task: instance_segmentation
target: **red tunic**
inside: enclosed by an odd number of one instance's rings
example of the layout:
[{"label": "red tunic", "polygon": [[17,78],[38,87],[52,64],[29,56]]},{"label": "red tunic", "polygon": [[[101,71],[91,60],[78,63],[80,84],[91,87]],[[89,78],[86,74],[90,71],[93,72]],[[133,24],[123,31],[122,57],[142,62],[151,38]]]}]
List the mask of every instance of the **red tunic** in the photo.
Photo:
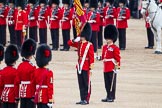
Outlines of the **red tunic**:
[{"label": "red tunic", "polygon": [[[120,65],[120,53],[119,48],[115,45],[114,44],[109,46],[108,45],[104,45],[102,49],[102,59],[104,62],[104,59],[115,59],[118,64],[119,62],[119,67]],[[112,72],[114,68],[114,63],[111,61],[105,61],[104,63],[104,67],[103,72]]]},{"label": "red tunic", "polygon": [[33,87],[32,86],[32,90],[35,91],[33,88],[37,88],[36,89],[37,92],[37,90],[39,85],[41,85],[41,90],[40,88],[38,99],[38,103],[42,103],[46,104],[50,101],[53,100],[54,91],[53,84],[53,72],[45,68],[39,68],[35,70],[34,75],[32,82]]},{"label": "red tunic", "polygon": [[[105,25],[104,20],[104,9],[103,9],[103,13],[99,13],[100,15],[100,21],[99,26],[104,26]],[[102,11],[102,8],[101,7],[97,9]]]},{"label": "red tunic", "polygon": [[23,10],[18,12],[17,8],[15,11],[15,18],[14,16],[15,20],[15,30],[22,30],[23,28],[23,26],[27,26],[28,24],[28,17],[26,11]]},{"label": "red tunic", "polygon": [[[3,85],[0,84],[0,96],[1,96],[3,89]],[[0,68],[0,83],[2,80],[1,81],[2,74],[2,70]]]},{"label": "red tunic", "polygon": [[[48,9],[48,7],[47,7],[43,9],[39,7],[38,8],[38,13],[39,11],[38,16],[38,27],[41,28],[47,28],[48,18],[48,12],[49,14]],[[43,11],[45,12],[42,12]]]},{"label": "red tunic", "polygon": [[[93,67],[94,61],[94,48],[92,44],[91,44],[88,51],[84,64],[82,70],[89,71],[91,67],[92,65]],[[78,48],[78,63],[80,64],[82,60],[82,58],[84,54],[86,47],[88,43],[89,42],[81,43],[80,44],[80,48],[77,47],[79,47],[79,43],[73,43],[70,39],[68,42],[68,45],[74,47]]]},{"label": "red tunic", "polygon": [[15,90],[14,82],[16,77],[17,71],[13,66],[9,66],[5,67],[2,71],[1,76],[0,87],[3,87],[3,89],[1,97],[2,102],[7,102],[14,103],[15,101],[16,93],[19,92]]},{"label": "red tunic", "polygon": [[[113,6],[111,10],[110,7],[106,7],[105,6],[104,11],[105,25],[105,26],[109,24],[114,24],[114,18],[118,17],[117,16],[116,8],[114,7]],[[112,17],[107,17],[110,15]],[[108,16],[108,14],[109,14],[109,15]]]},{"label": "red tunic", "polygon": [[20,96],[16,96],[16,97],[25,98],[32,98],[33,94],[34,95],[31,88],[31,81],[33,77],[34,73],[34,72],[36,68],[30,61],[26,60],[24,61],[20,64],[19,65],[17,70],[18,72],[16,77],[15,84],[16,91],[20,90],[19,89],[19,84],[21,84],[20,91],[21,92],[17,93],[18,94],[20,93]]},{"label": "red tunic", "polygon": [[[71,26],[70,22],[72,19],[73,13],[73,9],[72,8],[68,10],[65,10],[63,7],[62,12],[63,10],[63,16],[61,22],[61,24],[62,30],[66,30],[71,28]],[[64,14],[67,13],[67,15]],[[66,18],[68,19],[65,19]]]},{"label": "red tunic", "polygon": [[94,20],[96,21],[92,23],[90,23],[92,30],[93,31],[99,31],[100,19],[100,14],[98,13],[96,13],[96,17],[93,19],[92,19],[93,13],[91,10],[88,14],[88,22],[92,20]]},{"label": "red tunic", "polygon": [[38,14],[38,9],[36,8],[34,9],[29,9],[28,12],[29,10],[28,14],[29,12],[28,17],[28,23],[29,27],[33,27],[37,26]]},{"label": "red tunic", "polygon": [[6,16],[7,18],[9,8],[8,7],[4,7],[3,12],[1,15],[3,16],[0,16],[0,25],[6,25]]},{"label": "red tunic", "polygon": [[[127,21],[130,17],[130,10],[126,7],[122,9],[123,8],[118,7],[117,10],[117,20],[116,24],[117,28],[127,28],[128,26]],[[126,18],[123,19],[119,18],[122,16]],[[123,9],[123,14],[122,15],[120,14]]]},{"label": "red tunic", "polygon": [[[62,17],[63,13],[60,7],[57,9],[57,11],[51,8],[50,8],[49,12],[51,13],[49,13],[50,19],[50,29],[59,29],[60,25],[59,27],[60,23],[60,21]],[[56,14],[54,15],[51,14],[54,12],[56,12]]]}]

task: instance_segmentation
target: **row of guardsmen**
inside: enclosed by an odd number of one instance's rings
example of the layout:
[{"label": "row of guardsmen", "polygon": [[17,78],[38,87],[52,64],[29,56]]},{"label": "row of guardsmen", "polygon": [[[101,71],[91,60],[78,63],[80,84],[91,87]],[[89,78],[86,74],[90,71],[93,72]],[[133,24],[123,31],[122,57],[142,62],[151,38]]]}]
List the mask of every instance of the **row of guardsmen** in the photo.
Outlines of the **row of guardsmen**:
[{"label": "row of guardsmen", "polygon": [[[6,3],[6,0],[0,0],[0,35],[0,43],[4,45],[6,44],[6,24],[7,26],[8,25],[10,37],[10,43],[15,43],[16,45],[17,43],[19,50],[23,42],[27,37],[28,33],[26,32],[29,31],[29,38],[31,38],[37,42],[39,41],[40,44],[45,43],[47,43],[47,29],[49,25],[49,27],[51,34],[52,46],[52,50],[58,50],[59,46],[59,31],[60,27],[62,29],[63,43],[63,49],[59,49],[62,51],[69,51],[69,47],[67,43],[67,42],[70,38],[71,21],[72,19],[73,32],[74,38],[76,38],[75,21],[74,23],[75,13],[73,3],[69,0],[62,0],[63,6],[64,7],[60,7],[60,1],[58,0],[49,0],[49,4],[46,0],[40,0],[38,1],[34,0],[30,0],[26,3],[23,2],[23,0],[9,0],[9,3]],[[121,50],[125,50],[126,46],[126,29],[128,26],[127,21],[130,17],[130,13],[129,9],[125,6],[126,0],[119,0],[119,6],[121,7],[115,8],[113,5],[114,1],[112,0],[106,0],[105,3],[101,0],[81,0],[82,5],[86,14],[88,22],[91,24],[92,30],[92,37],[91,42],[93,43],[94,47],[94,52],[97,52],[97,48],[101,48],[103,44],[103,26],[105,26],[109,24],[115,24],[114,22],[116,19],[116,25],[118,29],[119,33],[119,46]],[[37,36],[37,34],[37,29],[39,29],[39,40]],[[6,18],[7,20],[7,24],[6,23]],[[10,5],[5,5],[8,4]]]}]

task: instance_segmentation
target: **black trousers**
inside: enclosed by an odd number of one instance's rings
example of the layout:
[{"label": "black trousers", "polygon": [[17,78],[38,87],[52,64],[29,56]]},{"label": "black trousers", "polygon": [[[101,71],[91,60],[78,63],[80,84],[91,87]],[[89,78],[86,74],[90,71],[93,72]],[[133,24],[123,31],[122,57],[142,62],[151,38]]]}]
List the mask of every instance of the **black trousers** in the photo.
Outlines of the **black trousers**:
[{"label": "black trousers", "polygon": [[63,40],[63,45],[64,45],[63,49],[69,49],[70,48],[67,42],[70,40],[70,29],[66,29],[68,30],[62,30]]},{"label": "black trousers", "polygon": [[51,31],[52,45],[53,48],[57,48],[58,50],[59,46],[59,29],[53,29],[49,30]]},{"label": "black trousers", "polygon": [[82,70],[81,75],[80,73],[79,75],[77,71],[78,80],[79,88],[80,92],[80,96],[81,100],[87,100],[85,101],[89,102],[91,91],[91,85],[90,81],[89,72],[84,70]]},{"label": "black trousers", "polygon": [[0,44],[4,45],[5,47],[6,41],[6,25],[0,25]]},{"label": "black trousers", "polygon": [[47,44],[47,28],[39,28],[39,34],[40,44],[45,44],[43,43]]},{"label": "black trousers", "polygon": [[12,44],[16,44],[15,37],[15,25],[9,25],[8,28],[9,28],[10,38],[10,43]]},{"label": "black trousers", "polygon": [[91,41],[94,47],[94,52],[97,52],[97,45],[98,47],[97,43],[98,39],[97,41],[98,32],[96,31],[92,31]]},{"label": "black trousers", "polygon": [[37,26],[33,26],[35,27],[29,27],[29,38],[30,38],[36,41],[37,42],[38,41],[37,34]]},{"label": "black trousers", "polygon": [[20,108],[35,108],[35,106],[34,102],[31,101],[31,98],[21,98],[20,104]]},{"label": "black trousers", "polygon": [[154,35],[151,29],[152,28],[147,28],[147,36],[148,42],[148,46],[154,46]]},{"label": "black trousers", "polygon": [[46,105],[48,104],[38,103],[37,106],[37,108],[50,108]]},{"label": "black trousers", "polygon": [[[105,87],[107,94],[107,98],[111,99],[115,99],[116,86],[116,74],[115,74],[113,73],[115,72],[104,72],[104,77]],[[112,83],[113,75],[114,74],[115,76],[114,76],[113,89],[112,87],[112,92],[110,91]]]},{"label": "black trousers", "polygon": [[126,29],[124,28],[120,29],[118,29],[119,33],[119,47],[122,48],[126,48]]},{"label": "black trousers", "polygon": [[15,35],[16,39],[15,37],[16,41],[16,45],[18,46],[18,49],[20,49],[24,38],[22,34],[23,34],[22,31],[23,30],[17,30],[15,31]]},{"label": "black trousers", "polygon": [[25,40],[28,39],[28,28],[27,26],[26,31]]},{"label": "black trousers", "polygon": [[75,26],[73,26],[73,38],[75,39],[77,36],[77,34]]},{"label": "black trousers", "polygon": [[101,48],[103,44],[103,26],[100,26],[100,29],[98,33],[98,47],[100,47]]},{"label": "black trousers", "polygon": [[2,108],[18,108],[18,105],[14,103],[3,102],[2,104]]}]

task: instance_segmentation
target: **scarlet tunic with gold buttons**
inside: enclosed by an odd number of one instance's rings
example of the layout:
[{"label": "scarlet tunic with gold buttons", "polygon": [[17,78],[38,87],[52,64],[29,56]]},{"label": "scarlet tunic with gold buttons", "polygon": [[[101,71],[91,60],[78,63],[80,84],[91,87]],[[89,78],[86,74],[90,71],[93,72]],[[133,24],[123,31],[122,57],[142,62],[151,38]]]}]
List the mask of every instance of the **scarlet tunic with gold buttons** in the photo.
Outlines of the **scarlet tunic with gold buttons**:
[{"label": "scarlet tunic with gold buttons", "polygon": [[[111,59],[114,59],[118,64],[120,67],[120,53],[119,48],[115,45],[114,44],[109,46],[108,45],[104,45],[102,49],[102,59],[104,62],[104,59],[109,59],[107,60]],[[113,66],[115,66],[113,62],[111,61],[105,61],[104,64],[104,70],[102,71],[107,72],[112,72],[115,67]]]},{"label": "scarlet tunic with gold buttons", "polygon": [[[84,64],[82,70],[88,71],[93,67],[94,61],[94,49],[92,44],[90,43],[91,44],[88,51]],[[68,45],[74,47],[78,48],[78,63],[80,64],[82,61],[83,56],[87,45],[88,45],[88,42],[83,42],[85,43],[81,42],[81,43],[76,42],[78,43],[72,42],[70,39],[68,42]]]}]

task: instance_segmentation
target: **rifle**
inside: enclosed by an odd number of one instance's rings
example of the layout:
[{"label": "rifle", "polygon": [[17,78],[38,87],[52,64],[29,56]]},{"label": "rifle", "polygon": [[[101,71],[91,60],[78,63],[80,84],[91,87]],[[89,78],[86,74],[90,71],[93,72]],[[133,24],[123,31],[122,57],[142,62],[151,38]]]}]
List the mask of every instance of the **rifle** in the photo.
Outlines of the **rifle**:
[{"label": "rifle", "polygon": [[90,18],[90,20],[94,20],[95,19],[97,14],[97,10],[95,10],[92,14]]},{"label": "rifle", "polygon": [[52,13],[52,17],[54,17],[58,12],[58,10],[59,6],[57,6]]},{"label": "rifle", "polygon": [[123,7],[120,11],[119,14],[119,18],[121,18],[125,13],[126,15],[126,10],[125,9],[127,8]]},{"label": "rifle", "polygon": [[113,6],[110,6],[108,12],[107,10],[107,15],[111,15],[113,12]]}]

